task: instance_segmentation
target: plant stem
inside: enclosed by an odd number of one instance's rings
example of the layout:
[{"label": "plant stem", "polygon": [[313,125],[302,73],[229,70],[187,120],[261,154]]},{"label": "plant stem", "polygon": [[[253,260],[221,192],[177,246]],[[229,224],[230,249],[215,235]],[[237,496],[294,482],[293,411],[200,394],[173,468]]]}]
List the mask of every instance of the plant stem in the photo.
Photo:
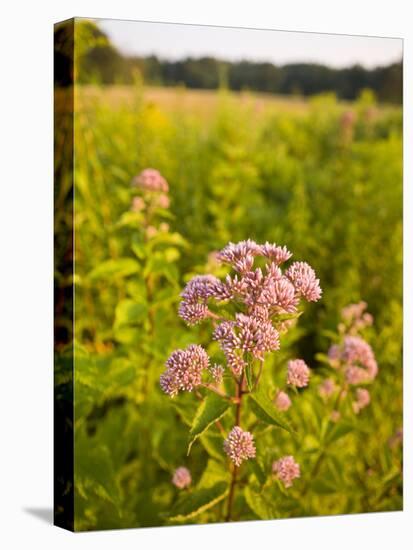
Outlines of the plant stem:
[{"label": "plant stem", "polygon": [[[228,498],[228,502],[226,518],[225,518],[227,522],[231,521],[233,503],[234,499],[235,491],[237,480],[237,474],[238,468],[234,463],[232,470],[232,474]],[[236,388],[236,396],[238,400],[237,402],[235,416],[235,425],[240,426],[243,390],[244,378],[244,372],[242,374]]]}]

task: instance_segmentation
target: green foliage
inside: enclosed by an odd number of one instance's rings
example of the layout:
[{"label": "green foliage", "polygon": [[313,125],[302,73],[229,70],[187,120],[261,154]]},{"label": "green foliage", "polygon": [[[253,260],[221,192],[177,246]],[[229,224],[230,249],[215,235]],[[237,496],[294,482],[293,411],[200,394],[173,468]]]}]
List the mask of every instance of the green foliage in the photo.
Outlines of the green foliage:
[{"label": "green foliage", "polygon": [[[294,259],[308,261],[319,275],[324,296],[318,304],[309,304],[295,326],[281,336],[281,349],[266,360],[258,388],[254,388],[257,372],[247,371],[248,390],[253,390],[242,413],[242,426],[254,432],[258,457],[239,467],[239,489],[234,498],[234,520],[399,510],[402,506],[401,443],[397,434],[402,425],[402,248],[402,120],[400,110],[381,107],[365,96],[359,102],[343,105],[331,97],[320,97],[298,108],[296,103],[268,104],[260,97],[219,92],[213,102],[191,105],[187,91],[169,89],[168,102],[149,98],[150,90],[127,91],[127,100],[116,98],[117,89],[76,89],[75,160],[75,279],[58,272],[60,301],[75,284],[75,528],[81,530],[161,525],[169,523],[222,521],[225,517],[229,483],[229,468],[217,419],[226,435],[234,424],[234,405],[214,393],[200,404],[193,394],[181,394],[171,401],[159,389],[159,378],[170,351],[196,342],[205,346],[214,362],[223,363],[217,344],[210,342],[210,327],[199,325],[188,331],[177,315],[180,290],[192,274],[226,274],[208,254],[230,241],[252,238],[259,242],[274,241],[294,251]],[[335,402],[321,399],[317,386],[331,373],[325,357],[343,306],[365,298],[376,321],[368,336],[381,370],[371,390],[371,404],[356,417],[349,406],[338,423],[329,420]],[[129,185],[136,173],[149,166],[159,169],[169,182],[171,207],[151,212],[152,219],[130,209],[136,191]],[[292,405],[286,413],[277,411],[273,398],[284,385],[287,359],[301,357],[313,368],[309,387],[290,394]],[[287,490],[270,473],[273,461],[291,453],[300,465],[301,477]],[[185,465],[192,474],[192,486],[181,492],[170,482],[175,468]],[[56,379],[62,401],[69,399],[67,369],[58,367]],[[355,120],[349,131],[343,126],[343,114],[352,110]],[[58,351],[58,364],[69,364],[64,348]],[[58,327],[68,331],[71,323],[63,316]],[[224,379],[223,389],[233,389],[233,379]],[[63,208],[58,221],[63,224],[68,210]],[[66,205],[64,193],[58,203]],[[148,235],[148,225],[157,229]]]},{"label": "green foliage", "polygon": [[228,410],[230,406],[230,403],[214,393],[212,393],[203,400],[199,406],[193,421],[190,432],[190,438],[188,446],[188,454],[189,454],[192,446],[196,439],[202,435],[209,428],[216,422],[220,420]]},{"label": "green foliage", "polygon": [[259,392],[257,391],[249,395],[249,402],[251,409],[259,420],[267,424],[277,426],[291,433],[292,430],[288,423],[278,411],[268,398],[264,390],[261,385]]}]

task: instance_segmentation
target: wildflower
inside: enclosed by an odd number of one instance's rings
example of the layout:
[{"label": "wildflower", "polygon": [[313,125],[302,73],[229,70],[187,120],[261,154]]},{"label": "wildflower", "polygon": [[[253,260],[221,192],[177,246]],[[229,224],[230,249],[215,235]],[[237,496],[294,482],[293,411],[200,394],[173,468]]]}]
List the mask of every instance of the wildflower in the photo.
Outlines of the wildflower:
[{"label": "wildflower", "polygon": [[250,432],[244,431],[238,426],[235,426],[231,431],[224,443],[224,450],[237,467],[239,467],[243,461],[255,457],[256,451],[254,443],[253,436]]},{"label": "wildflower", "polygon": [[284,246],[283,247],[272,244],[267,241],[264,245],[261,246],[261,254],[269,259],[277,265],[283,263],[292,257],[292,253]]},{"label": "wildflower", "polygon": [[194,325],[212,315],[207,305],[207,300],[211,297],[221,297],[224,293],[223,284],[215,277],[211,275],[197,276],[190,280],[181,294],[183,300],[180,305],[178,313],[181,318],[186,321],[188,325]]},{"label": "wildflower", "polygon": [[333,379],[325,379],[319,386],[318,391],[321,397],[325,398],[326,399],[332,395],[335,391],[336,389],[336,385]]},{"label": "wildflower", "polygon": [[[362,330],[368,326],[371,326],[373,323],[373,316],[369,313],[365,311],[367,307],[367,303],[364,300],[356,304],[350,304],[342,309],[341,316],[345,323],[348,325],[347,330],[350,335],[355,335]],[[345,324],[341,324],[341,332],[345,332],[346,328]]]},{"label": "wildflower", "polygon": [[340,420],[341,416],[341,413],[339,411],[335,410],[334,409],[331,413],[330,418],[332,422],[336,423]]},{"label": "wildflower", "polygon": [[259,302],[270,308],[276,307],[283,312],[289,313],[293,313],[297,311],[298,299],[294,285],[285,277],[277,279],[263,289],[259,299]]},{"label": "wildflower", "polygon": [[134,197],[132,201],[132,203],[131,210],[135,212],[139,212],[145,209],[145,201],[140,197]]},{"label": "wildflower", "polygon": [[231,242],[222,250],[217,255],[217,259],[222,262],[230,264],[235,270],[241,273],[248,271],[252,268],[254,261],[254,257],[261,253],[260,245],[249,239],[235,244]]},{"label": "wildflower", "polygon": [[210,372],[215,383],[218,384],[222,382],[224,372],[224,368],[222,365],[214,364],[214,365],[210,367]]},{"label": "wildflower", "polygon": [[165,209],[169,208],[170,204],[170,200],[167,194],[161,193],[157,198],[157,206],[159,206],[161,208]]},{"label": "wildflower", "polygon": [[207,306],[202,303],[196,303],[182,302],[179,307],[178,311],[178,315],[189,325],[195,325],[205,319],[209,316],[209,310]]},{"label": "wildflower", "polygon": [[356,401],[353,402],[352,406],[355,413],[357,414],[364,408],[369,405],[370,401],[370,395],[368,390],[364,388],[357,388],[356,393]]},{"label": "wildflower", "polygon": [[329,348],[328,353],[328,358],[331,366],[335,368],[339,366],[340,355],[341,355],[339,346],[335,344],[334,344]]},{"label": "wildflower", "polygon": [[172,482],[177,488],[182,489],[183,489],[187,487],[191,484],[192,480],[190,472],[186,467],[180,466],[182,467],[177,468],[174,473],[172,478]]},{"label": "wildflower", "polygon": [[364,382],[372,381],[377,376],[378,368],[371,346],[361,338],[356,336],[345,336],[344,343],[341,353],[341,359],[345,364],[345,373],[347,381],[351,384],[358,384]]},{"label": "wildflower", "polygon": [[180,349],[173,352],[166,363],[166,371],[160,376],[160,385],[163,391],[171,397],[174,397],[181,390],[192,392],[191,391],[202,383],[202,372],[209,368],[209,358],[205,350],[199,345],[192,344],[183,350]]},{"label": "wildflower", "polygon": [[287,393],[283,392],[284,391],[279,391],[276,396],[275,403],[276,407],[281,411],[285,411],[289,409],[291,405],[291,401]]},{"label": "wildflower", "polygon": [[275,351],[279,349],[279,333],[272,325],[270,321],[259,320],[254,317],[239,313],[236,317],[235,321],[224,321],[217,326],[213,334],[213,338],[219,342],[222,349],[232,370],[237,374],[241,373],[245,363],[242,357],[243,353],[250,352],[256,359],[263,359],[264,352]]},{"label": "wildflower", "polygon": [[161,175],[159,171],[151,168],[146,168],[148,169],[143,170],[139,175],[135,177],[133,181],[133,185],[147,191],[161,192],[166,193],[170,190],[167,182],[163,176]]},{"label": "wildflower", "polygon": [[216,291],[222,283],[215,277],[211,275],[200,275],[192,278],[187,284],[181,295],[184,301],[191,302],[195,302],[200,299],[205,300],[216,295]]},{"label": "wildflower", "polygon": [[300,359],[292,360],[288,361],[287,383],[296,387],[301,388],[307,386],[309,382],[310,371],[308,367],[304,361]]},{"label": "wildflower", "polygon": [[299,464],[295,462],[294,457],[290,455],[283,457],[273,463],[272,467],[272,471],[283,484],[287,488],[291,487],[293,483],[293,480],[300,477],[300,468]]},{"label": "wildflower", "polygon": [[294,262],[285,273],[285,274],[292,282],[298,294],[302,295],[307,301],[316,301],[320,299],[322,292],[319,283],[319,279],[316,278],[315,270],[305,262]]}]

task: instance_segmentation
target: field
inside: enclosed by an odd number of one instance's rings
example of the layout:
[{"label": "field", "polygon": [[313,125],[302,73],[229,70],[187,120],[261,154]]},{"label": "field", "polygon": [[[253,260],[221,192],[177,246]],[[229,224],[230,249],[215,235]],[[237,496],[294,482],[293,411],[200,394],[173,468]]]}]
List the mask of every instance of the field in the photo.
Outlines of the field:
[{"label": "field", "polygon": [[[398,107],[379,105],[367,90],[355,103],[339,102],[329,93],[309,100],[248,93],[187,91],[183,88],[147,88],[140,83],[132,87],[75,87],[74,241],[75,279],[56,273],[62,295],[75,285],[74,383],[75,409],[75,529],[84,530],[398,510],[402,509],[402,113]],[[254,434],[256,457],[235,468],[223,450],[223,441],[233,426],[237,407],[224,407],[220,401],[205,405],[206,388],[169,397],[162,391],[159,381],[171,352],[200,343],[216,363],[226,364],[210,324],[186,325],[178,315],[181,292],[192,276],[210,274],[222,279],[231,269],[217,260],[216,253],[228,244],[249,239],[286,246],[294,255],[292,260],[309,262],[320,280],[321,300],[300,304],[300,315],[279,318],[279,323],[288,322],[288,332],[280,331],[280,349],[266,356],[260,381],[264,400],[243,409],[242,424]],[[365,301],[373,320],[357,332],[372,348],[379,368],[377,376],[362,386],[369,389],[370,404],[354,407],[355,389],[342,380],[328,353],[332,344],[340,345],[353,328],[342,317],[343,307]],[[165,201],[159,204],[131,180],[147,167],[157,169],[170,185]],[[70,225],[70,181],[65,179],[67,158],[56,156],[63,182],[56,197],[56,227]],[[285,388],[287,361],[302,358],[311,370],[309,385]],[[272,467],[275,459],[291,455],[300,464],[300,475],[289,488]],[[66,368],[74,349],[59,346],[57,380],[63,400],[67,391]],[[170,481],[178,467],[187,467],[193,481],[183,490]],[[287,410],[276,412],[275,398],[282,389],[293,403]],[[330,395],[319,388],[326,379],[333,379],[337,391]],[[58,331],[71,331],[63,307]],[[219,390],[231,392],[233,379],[224,377]],[[199,426],[201,412],[211,420]],[[57,152],[64,139],[56,134]]]}]

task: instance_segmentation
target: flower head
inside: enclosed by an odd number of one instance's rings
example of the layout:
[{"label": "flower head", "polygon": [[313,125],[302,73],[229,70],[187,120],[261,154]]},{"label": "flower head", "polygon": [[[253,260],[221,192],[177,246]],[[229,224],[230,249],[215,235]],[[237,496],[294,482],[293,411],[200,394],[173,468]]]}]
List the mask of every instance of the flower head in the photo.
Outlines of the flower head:
[{"label": "flower head", "polygon": [[238,426],[235,426],[231,431],[224,443],[224,450],[237,467],[239,467],[243,461],[255,457],[256,451],[254,443],[253,436],[250,432],[244,431]]},{"label": "flower head", "polygon": [[319,385],[318,390],[320,396],[326,399],[332,395],[336,390],[336,385],[333,379],[329,378],[330,379],[326,379]]},{"label": "flower head", "polygon": [[169,187],[167,182],[163,176],[161,175],[159,171],[151,168],[148,168],[143,170],[140,174],[135,177],[133,181],[133,185],[147,191],[151,191],[167,193],[169,191]]},{"label": "flower head", "polygon": [[342,309],[341,316],[344,322],[339,326],[342,327],[342,331],[347,330],[348,334],[355,335],[365,328],[373,324],[373,318],[371,314],[365,311],[367,307],[367,303],[364,301],[354,304],[350,304]]},{"label": "flower head", "polygon": [[208,299],[212,297],[220,299],[225,292],[221,281],[212,275],[201,275],[194,277],[189,281],[181,294],[182,299],[178,312],[179,316],[186,321],[188,325],[195,325],[211,315],[207,303]]},{"label": "flower head", "polygon": [[254,262],[254,257],[261,253],[260,245],[249,239],[235,243],[230,242],[226,247],[217,254],[217,259],[222,262],[230,264],[235,270],[241,273],[251,270]]},{"label": "flower head", "polygon": [[292,257],[292,253],[284,246],[283,247],[272,244],[267,241],[264,245],[261,245],[261,254],[269,259],[273,262],[278,265],[288,260]]},{"label": "flower head", "polygon": [[181,390],[190,392],[202,383],[202,372],[208,369],[209,365],[209,358],[206,352],[201,346],[192,344],[183,350],[177,350],[172,353],[166,363],[166,371],[160,376],[160,384],[163,391],[170,396],[173,397]]},{"label": "flower head", "polygon": [[319,279],[316,278],[315,270],[305,262],[294,262],[284,274],[292,281],[297,293],[304,297],[307,301],[317,301],[321,298],[322,291],[319,284]]},{"label": "flower head", "polygon": [[226,357],[228,364],[235,374],[239,375],[246,364],[242,354],[249,352],[256,358],[262,360],[265,352],[274,351],[279,349],[279,333],[273,326],[270,321],[261,320],[251,316],[239,313],[236,317],[235,321],[225,321],[219,324],[214,331],[213,338],[218,341]]},{"label": "flower head", "polygon": [[287,277],[281,277],[272,281],[264,287],[259,298],[259,302],[269,308],[276,308],[285,313],[292,313],[296,312],[299,299],[294,286]]},{"label": "flower head", "polygon": [[364,388],[357,388],[356,393],[356,401],[353,402],[352,406],[355,413],[357,414],[364,408],[369,405],[370,401],[370,394],[368,390]]},{"label": "flower head", "polygon": [[283,457],[273,463],[272,467],[272,471],[283,484],[287,488],[291,487],[293,483],[293,480],[300,477],[300,468],[299,464],[295,462],[294,457],[290,455]]},{"label": "flower head", "polygon": [[132,201],[132,203],[131,210],[134,212],[139,212],[145,209],[145,202],[142,197],[134,197]]},{"label": "flower head", "polygon": [[192,480],[192,478],[189,470],[185,467],[181,466],[176,469],[174,473],[172,478],[172,482],[177,488],[182,489],[186,488],[187,487],[191,484]]},{"label": "flower head", "polygon": [[375,378],[378,372],[378,368],[373,351],[369,344],[359,337],[355,336],[347,336],[344,340],[340,358],[345,365],[345,373],[347,381],[351,384],[358,384],[371,381]]},{"label": "flower head", "polygon": [[307,386],[309,382],[310,370],[306,364],[302,359],[297,359],[288,361],[287,378],[287,383],[296,387],[301,388]]},{"label": "flower head", "polygon": [[287,393],[283,392],[284,391],[279,391],[276,396],[275,403],[276,407],[281,411],[285,411],[289,409],[291,405],[291,400]]},{"label": "flower head", "polygon": [[170,205],[170,200],[168,195],[164,193],[161,193],[157,198],[157,206],[164,209],[168,209]]},{"label": "flower head", "polygon": [[223,366],[218,364],[214,364],[214,365],[210,367],[210,372],[215,383],[218,384],[222,382],[224,372],[224,368]]}]

